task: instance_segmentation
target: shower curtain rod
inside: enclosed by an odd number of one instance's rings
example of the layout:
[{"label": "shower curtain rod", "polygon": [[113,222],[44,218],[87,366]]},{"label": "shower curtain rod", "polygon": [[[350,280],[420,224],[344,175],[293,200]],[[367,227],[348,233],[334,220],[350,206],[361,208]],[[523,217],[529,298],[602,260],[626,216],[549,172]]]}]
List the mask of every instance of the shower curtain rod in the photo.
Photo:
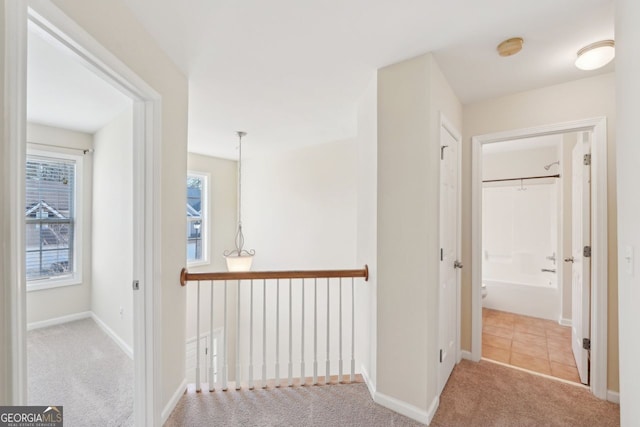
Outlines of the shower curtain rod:
[{"label": "shower curtain rod", "polygon": [[485,180],[482,181],[483,183],[494,182],[517,181],[528,180],[534,179],[553,178],[560,178],[560,174],[556,174],[554,175],[534,176],[530,177],[510,178],[501,179]]}]

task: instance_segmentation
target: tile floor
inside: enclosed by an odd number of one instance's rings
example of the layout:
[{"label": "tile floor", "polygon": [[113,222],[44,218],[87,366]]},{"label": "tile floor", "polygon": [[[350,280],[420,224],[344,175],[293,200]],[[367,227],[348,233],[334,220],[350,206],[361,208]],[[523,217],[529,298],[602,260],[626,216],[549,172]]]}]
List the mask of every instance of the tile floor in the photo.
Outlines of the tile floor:
[{"label": "tile floor", "polygon": [[571,348],[571,327],[560,326],[557,322],[495,310],[483,308],[482,357],[571,381],[580,382],[575,362]]}]

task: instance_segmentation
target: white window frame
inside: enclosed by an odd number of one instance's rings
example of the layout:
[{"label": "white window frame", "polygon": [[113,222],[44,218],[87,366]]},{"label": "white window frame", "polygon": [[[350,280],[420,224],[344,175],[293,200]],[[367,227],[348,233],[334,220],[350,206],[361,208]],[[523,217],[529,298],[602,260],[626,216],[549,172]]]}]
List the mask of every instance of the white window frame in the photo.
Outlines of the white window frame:
[{"label": "white window frame", "polygon": [[27,280],[26,290],[29,292],[66,286],[81,285],[83,280],[83,233],[84,223],[83,218],[84,198],[84,157],[81,155],[71,154],[50,150],[27,148],[27,156],[38,156],[64,160],[70,160],[75,161],[75,189],[73,194],[75,210],[74,227],[73,260],[74,270],[72,274],[64,277],[43,279]]},{"label": "white window frame", "polygon": [[187,258],[187,266],[192,267],[207,265],[210,263],[209,256],[209,245],[210,227],[211,221],[209,221],[209,211],[210,174],[206,172],[193,171],[189,170],[187,173],[187,178],[192,176],[197,177],[203,180],[203,188],[201,194],[201,204],[202,208],[201,217],[201,221],[204,226],[204,233],[201,232],[202,248],[202,258],[198,260],[190,261]]}]

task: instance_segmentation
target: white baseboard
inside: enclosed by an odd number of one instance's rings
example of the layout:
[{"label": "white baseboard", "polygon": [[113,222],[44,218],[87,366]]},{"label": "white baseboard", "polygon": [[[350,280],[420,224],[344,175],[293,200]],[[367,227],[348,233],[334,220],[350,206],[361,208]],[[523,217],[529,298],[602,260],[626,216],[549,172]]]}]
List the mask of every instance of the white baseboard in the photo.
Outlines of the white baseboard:
[{"label": "white baseboard", "polygon": [[184,394],[187,388],[187,382],[186,377],[176,390],[167,404],[163,410],[161,414],[161,424],[164,425],[175,408],[180,399]]},{"label": "white baseboard", "polygon": [[52,326],[58,325],[74,321],[92,317],[92,313],[89,311],[82,312],[73,314],[59,317],[42,321],[32,322],[27,324],[27,329],[28,331],[42,328]]},{"label": "white baseboard", "polygon": [[365,367],[361,365],[361,374],[375,403],[385,407],[421,423],[428,425],[430,424],[437,410],[439,403],[439,398],[437,395],[426,412],[423,410],[407,403],[381,393],[376,391],[376,386],[369,376]]},{"label": "white baseboard", "polygon": [[428,420],[427,424],[430,424],[434,417],[436,413],[439,406],[439,396],[436,396],[432,402],[428,410]]},{"label": "white baseboard", "polygon": [[461,354],[462,359],[471,360],[473,360],[472,353],[469,351],[463,350],[462,349]]},{"label": "white baseboard", "polygon": [[559,324],[563,326],[572,326],[572,319],[560,318],[559,320]]},{"label": "white baseboard", "polygon": [[614,403],[620,404],[620,396],[619,392],[608,390],[607,393],[607,400]]},{"label": "white baseboard", "polygon": [[377,403],[385,407],[421,423],[428,425],[433,418],[437,409],[439,402],[439,397],[436,397],[427,411],[392,397],[376,391],[374,401]]},{"label": "white baseboard", "polygon": [[98,317],[95,313],[91,312],[91,317],[102,330],[122,349],[124,353],[132,359],[133,359],[133,349],[123,340],[104,322]]},{"label": "white baseboard", "polygon": [[361,366],[361,374],[367,386],[372,399],[375,401],[376,386],[370,378],[366,369],[364,366]]}]

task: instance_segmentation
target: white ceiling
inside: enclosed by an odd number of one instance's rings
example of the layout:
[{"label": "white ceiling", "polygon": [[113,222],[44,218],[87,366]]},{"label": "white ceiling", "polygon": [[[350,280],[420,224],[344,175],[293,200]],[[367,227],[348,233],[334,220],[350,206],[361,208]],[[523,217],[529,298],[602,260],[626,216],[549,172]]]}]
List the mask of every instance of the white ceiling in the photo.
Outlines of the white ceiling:
[{"label": "white ceiling", "polygon": [[111,121],[126,108],[131,105],[132,101],[83,65],[77,57],[57,41],[43,35],[34,28],[30,28],[28,35],[27,79],[27,119],[31,122],[93,134]]},{"label": "white ceiling", "polygon": [[[573,65],[576,51],[584,45],[605,38],[613,38],[613,0],[325,0],[321,1],[277,0],[266,2],[259,0],[191,0],[187,3],[168,0],[123,0],[189,79],[189,151],[230,158],[237,156],[235,130],[247,130],[246,153],[338,140],[356,136],[356,103],[378,68],[427,52],[434,52],[437,60],[461,101],[466,103],[613,71],[613,64],[595,72],[578,71]],[[512,57],[500,58],[495,51],[498,42],[515,35],[525,38],[524,51]],[[51,72],[58,68],[45,61],[38,68]],[[59,107],[62,97],[51,96],[49,100]],[[65,101],[73,98],[66,90]]]}]

